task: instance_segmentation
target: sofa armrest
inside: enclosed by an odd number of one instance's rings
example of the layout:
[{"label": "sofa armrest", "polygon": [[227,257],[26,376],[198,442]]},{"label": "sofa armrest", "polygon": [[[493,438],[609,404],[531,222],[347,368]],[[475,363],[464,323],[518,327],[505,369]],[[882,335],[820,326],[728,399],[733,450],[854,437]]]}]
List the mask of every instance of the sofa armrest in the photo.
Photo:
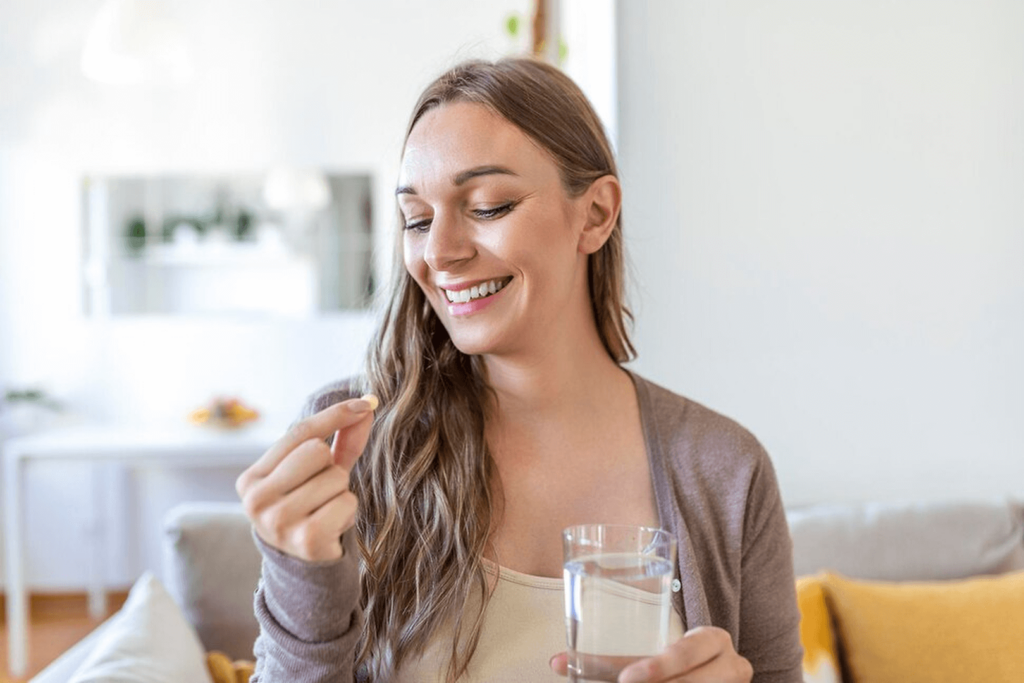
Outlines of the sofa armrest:
[{"label": "sofa armrest", "polygon": [[164,518],[164,582],[169,593],[182,609],[187,619],[195,628],[206,650],[220,650],[233,659],[253,660],[253,644],[260,630],[254,615],[253,597],[261,572],[261,558],[252,538],[251,526],[239,503],[185,503],[172,508]]}]

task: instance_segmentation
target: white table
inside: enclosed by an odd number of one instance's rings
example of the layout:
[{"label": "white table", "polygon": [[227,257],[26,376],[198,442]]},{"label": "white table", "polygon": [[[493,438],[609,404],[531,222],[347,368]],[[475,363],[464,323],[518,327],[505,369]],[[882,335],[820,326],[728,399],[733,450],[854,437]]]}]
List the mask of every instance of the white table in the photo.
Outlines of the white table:
[{"label": "white table", "polygon": [[[6,611],[9,634],[9,672],[15,678],[25,676],[28,655],[27,606],[24,560],[23,472],[34,461],[83,461],[95,463],[114,462],[129,466],[174,467],[209,467],[244,466],[253,462],[283,433],[283,429],[250,427],[235,431],[219,431],[186,424],[176,429],[138,429],[86,427],[12,438],[3,444],[4,488],[4,532],[6,556]],[[92,509],[95,538],[90,565],[88,590],[90,615],[101,616],[106,610],[105,579],[102,571],[105,543],[101,491],[95,476],[91,485]]]}]

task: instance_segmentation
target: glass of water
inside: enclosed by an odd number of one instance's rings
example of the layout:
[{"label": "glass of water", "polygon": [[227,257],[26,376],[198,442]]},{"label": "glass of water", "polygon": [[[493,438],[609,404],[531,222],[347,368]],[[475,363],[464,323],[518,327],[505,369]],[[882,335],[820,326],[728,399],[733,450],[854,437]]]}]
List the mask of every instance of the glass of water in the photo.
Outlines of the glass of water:
[{"label": "glass of water", "polygon": [[565,603],[568,653],[568,676],[570,681],[615,681],[622,670],[636,660],[658,654],[669,645],[672,586],[676,562],[677,542],[666,530],[639,526],[593,524],[569,527],[563,531]]}]

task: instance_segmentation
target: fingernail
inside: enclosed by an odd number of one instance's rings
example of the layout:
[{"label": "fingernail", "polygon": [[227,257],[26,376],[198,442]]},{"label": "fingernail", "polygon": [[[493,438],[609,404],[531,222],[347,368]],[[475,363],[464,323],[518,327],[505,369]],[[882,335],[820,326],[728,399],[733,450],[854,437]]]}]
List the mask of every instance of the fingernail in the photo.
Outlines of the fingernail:
[{"label": "fingernail", "polygon": [[375,410],[379,403],[377,397],[371,394],[368,394],[356,400],[349,402],[347,406],[350,412],[357,413],[363,413]]}]

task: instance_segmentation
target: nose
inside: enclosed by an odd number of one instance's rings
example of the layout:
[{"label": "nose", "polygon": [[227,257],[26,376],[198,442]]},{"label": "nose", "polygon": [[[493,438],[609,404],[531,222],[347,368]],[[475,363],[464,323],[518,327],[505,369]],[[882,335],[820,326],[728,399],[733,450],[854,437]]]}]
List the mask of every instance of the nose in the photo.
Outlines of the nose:
[{"label": "nose", "polygon": [[472,259],[476,252],[469,226],[456,215],[447,215],[438,211],[431,222],[423,258],[433,271],[444,271],[449,270],[461,263]]}]

